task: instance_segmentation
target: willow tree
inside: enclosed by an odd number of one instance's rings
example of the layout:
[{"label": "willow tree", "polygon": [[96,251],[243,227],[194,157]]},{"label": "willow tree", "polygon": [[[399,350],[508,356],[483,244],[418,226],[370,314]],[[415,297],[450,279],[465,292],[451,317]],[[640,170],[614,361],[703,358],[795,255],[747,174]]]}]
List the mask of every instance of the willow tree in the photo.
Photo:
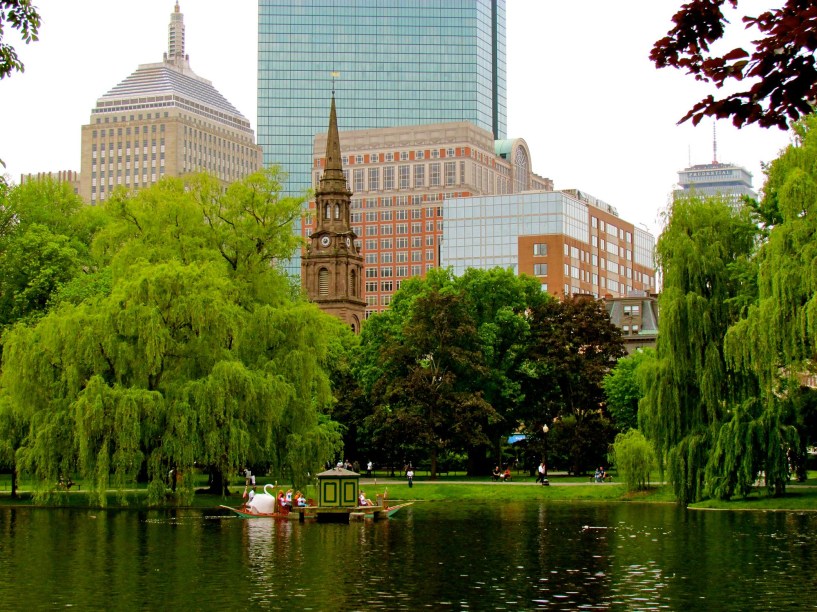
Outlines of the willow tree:
[{"label": "willow tree", "polygon": [[279,197],[280,185],[276,171],[265,171],[221,192],[205,177],[187,184],[169,179],[132,197],[119,193],[105,206],[111,221],[93,244],[99,263],[111,270],[110,291],[76,301],[66,300],[34,326],[19,325],[9,334],[2,384],[19,412],[30,416],[31,433],[21,455],[24,466],[38,477],[44,497],[62,475],[76,473],[91,480],[101,504],[110,481],[120,488],[145,469],[153,501],[163,494],[169,468],[181,473],[181,492],[190,494],[190,480],[183,476],[199,464],[217,475],[216,487],[224,492],[227,476],[246,463],[288,471],[301,483],[335,450],[340,438],[333,424],[322,416],[331,399],[326,366],[328,340],[337,328],[323,313],[300,299],[286,277],[273,266],[275,259],[289,257],[295,242],[288,222],[300,213],[302,200]]},{"label": "willow tree", "polygon": [[817,165],[817,118],[813,114],[795,127],[796,140],[770,166],[760,209],[764,218],[775,222],[767,228],[767,237],[758,254],[758,299],[741,322],[732,329],[727,337],[727,355],[735,367],[751,372],[759,378],[769,425],[763,432],[766,455],[762,468],[766,473],[767,483],[779,492],[788,475],[789,450],[804,454],[803,444],[794,441],[794,433],[788,425],[792,418],[786,409],[792,402],[781,402],[780,397],[789,397],[800,385],[799,378],[816,371],[817,331]]},{"label": "willow tree", "polygon": [[[639,409],[640,427],[656,447],[660,461],[665,461],[678,499],[684,503],[700,499],[706,492],[706,471],[722,425],[747,398],[756,396],[759,389],[755,375],[728,369],[723,352],[723,342],[729,326],[735,323],[755,298],[755,267],[752,261],[757,230],[747,209],[735,210],[726,200],[692,198],[677,199],[670,208],[666,226],[657,244],[657,259],[663,274],[663,289],[659,299],[660,317],[656,360],[650,364],[649,387]],[[731,467],[711,465],[710,477],[718,478]],[[729,497],[729,488],[715,490],[719,495]]]}]

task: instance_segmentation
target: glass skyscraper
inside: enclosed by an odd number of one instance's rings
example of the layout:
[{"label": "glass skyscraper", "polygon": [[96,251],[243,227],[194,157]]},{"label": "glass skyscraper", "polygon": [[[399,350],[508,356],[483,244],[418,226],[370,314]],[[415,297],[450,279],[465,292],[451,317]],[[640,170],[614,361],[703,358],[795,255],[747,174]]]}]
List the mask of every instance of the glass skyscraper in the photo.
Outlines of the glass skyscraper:
[{"label": "glass skyscraper", "polygon": [[313,136],[326,131],[331,92],[335,88],[340,131],[348,130],[461,121],[469,121],[491,132],[495,139],[506,139],[505,0],[259,0],[258,144],[263,148],[265,165],[280,164],[289,175],[288,191],[299,191],[311,185]]}]

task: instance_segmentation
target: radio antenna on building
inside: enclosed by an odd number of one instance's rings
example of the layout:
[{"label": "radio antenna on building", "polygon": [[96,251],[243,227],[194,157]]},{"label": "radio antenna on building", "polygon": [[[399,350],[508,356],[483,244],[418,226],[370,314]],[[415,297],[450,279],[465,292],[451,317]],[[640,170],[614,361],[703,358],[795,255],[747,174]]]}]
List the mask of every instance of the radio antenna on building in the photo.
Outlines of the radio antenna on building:
[{"label": "radio antenna on building", "polygon": [[713,164],[717,164],[717,147],[716,126],[716,122],[717,121],[713,120]]}]

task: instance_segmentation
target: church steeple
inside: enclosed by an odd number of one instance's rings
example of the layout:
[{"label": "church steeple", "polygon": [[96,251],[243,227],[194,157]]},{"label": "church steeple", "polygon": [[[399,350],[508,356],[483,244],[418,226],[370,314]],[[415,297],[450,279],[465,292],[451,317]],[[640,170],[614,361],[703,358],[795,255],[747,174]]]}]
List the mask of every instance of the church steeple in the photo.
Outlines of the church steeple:
[{"label": "church steeple", "polygon": [[325,312],[332,314],[345,321],[358,333],[365,313],[365,303],[362,298],[363,258],[355,243],[357,237],[350,225],[351,192],[348,188],[344,175],[334,94],[331,101],[324,170],[315,193],[315,227],[310,236],[306,251],[302,257],[302,282],[309,298]]}]

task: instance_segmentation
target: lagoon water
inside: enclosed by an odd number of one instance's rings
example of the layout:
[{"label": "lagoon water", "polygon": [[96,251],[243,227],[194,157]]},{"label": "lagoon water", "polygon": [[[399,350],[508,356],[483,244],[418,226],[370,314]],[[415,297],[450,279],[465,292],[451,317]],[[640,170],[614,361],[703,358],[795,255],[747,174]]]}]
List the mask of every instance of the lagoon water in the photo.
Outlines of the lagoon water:
[{"label": "lagoon water", "polygon": [[634,610],[728,610],[801,609],[817,607],[817,515],[804,513],[715,512],[685,511],[672,505],[563,503],[465,504],[420,502],[399,512],[392,520],[344,525],[233,518],[216,510],[139,511],[0,508],[0,609],[15,609],[225,610],[413,610],[424,608],[451,610],[617,609]]}]

